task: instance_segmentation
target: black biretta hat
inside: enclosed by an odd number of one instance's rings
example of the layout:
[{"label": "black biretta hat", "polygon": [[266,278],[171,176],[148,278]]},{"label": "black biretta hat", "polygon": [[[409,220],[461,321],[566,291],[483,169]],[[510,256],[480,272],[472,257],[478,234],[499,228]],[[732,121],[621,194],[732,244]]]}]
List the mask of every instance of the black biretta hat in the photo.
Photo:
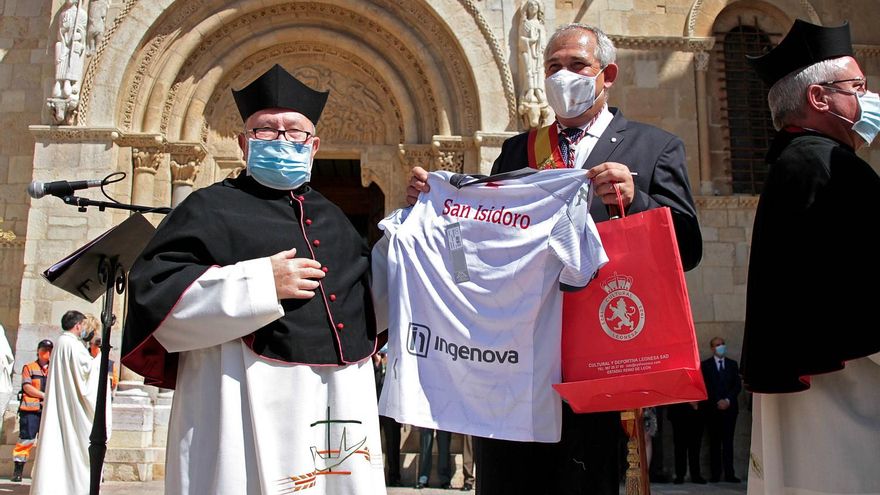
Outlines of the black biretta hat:
[{"label": "black biretta hat", "polygon": [[258,111],[269,108],[284,108],[293,110],[302,114],[316,126],[330,92],[319,92],[307,86],[283,69],[280,65],[276,64],[272,68],[245,87],[237,91],[233,90],[233,96],[243,121]]},{"label": "black biretta hat", "polygon": [[775,83],[790,73],[821,61],[846,56],[853,56],[853,52],[848,21],[838,27],[825,27],[816,25],[797,19],[784,39],[775,47],[765,54],[757,57],[747,56],[748,61],[768,87],[772,87]]}]

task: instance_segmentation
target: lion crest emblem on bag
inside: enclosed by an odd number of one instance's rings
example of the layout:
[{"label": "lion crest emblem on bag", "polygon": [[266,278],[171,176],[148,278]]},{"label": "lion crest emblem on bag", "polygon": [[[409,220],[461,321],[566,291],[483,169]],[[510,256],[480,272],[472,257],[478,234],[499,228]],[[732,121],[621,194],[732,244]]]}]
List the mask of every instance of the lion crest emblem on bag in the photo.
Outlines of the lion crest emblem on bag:
[{"label": "lion crest emblem on bag", "polygon": [[638,336],[644,328],[645,318],[644,306],[638,296],[630,290],[633,284],[633,276],[619,275],[616,271],[612,276],[602,282],[601,287],[607,294],[599,308],[599,322],[605,333],[610,337],[619,341],[626,341],[631,340]]}]

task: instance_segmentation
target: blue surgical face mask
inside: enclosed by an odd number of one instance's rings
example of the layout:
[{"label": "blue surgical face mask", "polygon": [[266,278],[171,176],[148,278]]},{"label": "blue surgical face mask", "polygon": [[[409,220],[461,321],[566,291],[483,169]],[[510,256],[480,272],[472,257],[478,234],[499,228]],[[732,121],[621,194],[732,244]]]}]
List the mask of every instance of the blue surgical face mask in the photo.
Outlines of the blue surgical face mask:
[{"label": "blue surgical face mask", "polygon": [[880,96],[879,94],[868,91],[863,95],[858,97],[858,101],[861,111],[859,120],[854,123],[853,130],[858,134],[870,145],[880,131]]},{"label": "blue surgical face mask", "polygon": [[279,190],[294,190],[309,181],[312,165],[312,144],[297,143],[281,140],[274,140],[268,141],[249,139],[248,144],[247,171],[259,183],[267,187]]},{"label": "blue surgical face mask", "polygon": [[829,113],[852,124],[852,128],[869,146],[880,132],[880,95],[866,90],[865,95],[859,95],[855,92],[834,88],[838,91],[847,93],[856,96],[858,104],[860,108],[860,116],[859,120],[854,122],[847,118],[834,112]]},{"label": "blue surgical face mask", "polygon": [[726,346],[725,344],[721,344],[715,347],[715,354],[720,357],[724,356],[726,352]]}]

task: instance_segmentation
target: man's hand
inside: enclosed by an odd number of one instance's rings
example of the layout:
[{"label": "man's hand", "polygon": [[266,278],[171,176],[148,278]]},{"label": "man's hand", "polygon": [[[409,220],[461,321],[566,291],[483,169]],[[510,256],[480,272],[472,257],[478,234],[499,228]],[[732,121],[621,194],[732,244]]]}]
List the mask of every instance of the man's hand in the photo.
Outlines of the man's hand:
[{"label": "man's hand", "polygon": [[722,411],[727,410],[730,406],[730,400],[726,399],[720,399],[716,404],[718,409]]},{"label": "man's hand", "polygon": [[320,286],[318,280],[324,278],[325,274],[321,269],[321,265],[317,261],[307,258],[296,258],[296,248],[278,253],[269,258],[272,265],[276,291],[279,300],[288,299],[309,299],[315,295],[314,290]]},{"label": "man's hand", "polygon": [[411,175],[407,191],[406,201],[408,205],[413,206],[417,202],[419,194],[422,192],[428,192],[430,188],[427,183],[428,175],[427,171],[420,167],[417,166],[412,168]]},{"label": "man's hand", "polygon": [[606,162],[589,169],[587,177],[592,180],[595,194],[601,197],[603,203],[607,205],[617,205],[616,195],[614,189],[614,184],[618,185],[622,199],[624,208],[628,208],[634,199],[635,193],[635,188],[632,175],[629,169],[626,165],[615,162]]}]

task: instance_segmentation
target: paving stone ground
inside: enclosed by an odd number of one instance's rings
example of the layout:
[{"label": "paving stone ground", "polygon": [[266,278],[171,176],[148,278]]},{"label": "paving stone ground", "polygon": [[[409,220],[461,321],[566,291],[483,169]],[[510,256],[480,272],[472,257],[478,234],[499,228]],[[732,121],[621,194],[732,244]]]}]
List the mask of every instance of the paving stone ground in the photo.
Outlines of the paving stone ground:
[{"label": "paving stone ground", "polygon": [[[746,483],[737,484],[723,483],[704,485],[697,485],[686,483],[681,485],[667,484],[652,484],[652,495],[740,495],[746,493]],[[109,482],[102,485],[101,493],[107,495],[164,495],[163,485],[161,481],[143,483],[123,482]],[[436,488],[417,489],[402,487],[393,487],[388,489],[388,495],[451,495],[469,493],[458,490],[447,490]],[[26,480],[22,483],[13,483],[6,479],[0,479],[0,495],[12,494],[17,495],[27,495],[30,487],[30,480]],[[621,494],[625,493],[621,487]]]}]

